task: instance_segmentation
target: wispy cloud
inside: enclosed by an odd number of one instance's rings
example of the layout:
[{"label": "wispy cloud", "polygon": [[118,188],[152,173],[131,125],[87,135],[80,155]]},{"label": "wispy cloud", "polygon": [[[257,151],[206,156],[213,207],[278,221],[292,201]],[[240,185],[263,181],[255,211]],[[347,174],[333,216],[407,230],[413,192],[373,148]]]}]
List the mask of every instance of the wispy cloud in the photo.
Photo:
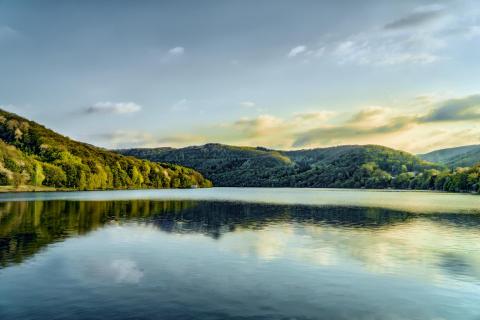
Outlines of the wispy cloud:
[{"label": "wispy cloud", "polygon": [[143,108],[141,106],[133,102],[114,102],[106,101],[104,102],[98,102],[91,106],[85,108],[84,112],[88,114],[123,114],[134,113],[139,111]]},{"label": "wispy cloud", "polygon": [[266,114],[251,118],[242,118],[231,123],[223,124],[221,129],[217,128],[207,136],[229,143],[251,145],[262,145],[286,149],[337,145],[342,144],[355,144],[374,143],[387,145],[417,152],[424,150],[430,145],[446,146],[434,136],[430,136],[432,131],[440,129],[447,132],[464,132],[463,136],[469,138],[463,141],[456,139],[446,139],[443,133],[442,137],[445,142],[474,143],[480,139],[480,127],[475,125],[480,118],[480,94],[461,98],[439,101],[430,97],[417,99],[413,107],[404,110],[379,106],[367,106],[351,114],[345,120],[345,114],[338,116],[333,111],[321,110],[293,114],[289,117],[282,117]]},{"label": "wispy cloud", "polygon": [[303,45],[299,45],[291,49],[287,55],[287,57],[292,58],[302,53],[307,51],[307,47]]},{"label": "wispy cloud", "polygon": [[335,115],[335,112],[331,111],[321,110],[323,111],[318,111],[300,112],[294,113],[293,117],[293,121],[296,122],[300,122],[304,124],[303,122],[308,122],[313,121],[318,123],[319,122],[323,122],[327,120]]},{"label": "wispy cloud", "polygon": [[442,57],[436,52],[444,46],[445,42],[428,34],[398,34],[390,35],[380,32],[357,34],[335,45],[332,51],[333,56],[337,58],[340,64],[376,65],[381,66],[403,64],[407,63],[412,64],[426,64],[438,61]]},{"label": "wispy cloud", "polygon": [[185,52],[185,48],[180,46],[179,46],[172,48],[168,50],[168,54],[172,56],[179,56],[184,54]]},{"label": "wispy cloud", "polygon": [[378,135],[384,136],[389,134],[398,132],[410,128],[415,122],[411,120],[416,118],[412,116],[401,115],[397,113],[392,109],[378,106],[371,106],[362,109],[352,115],[344,122],[336,125],[326,124],[322,124],[314,128],[302,131],[297,134],[293,143],[292,147],[302,147],[316,145],[329,145],[346,143],[350,140],[363,138]]},{"label": "wispy cloud", "polygon": [[105,146],[106,145],[112,148],[150,147],[173,146],[182,146],[197,143],[209,142],[205,137],[199,135],[183,134],[177,134],[166,136],[157,135],[149,132],[134,130],[115,130],[117,131],[93,135],[95,139],[103,141]]},{"label": "wispy cloud", "polygon": [[394,29],[413,28],[425,25],[430,23],[440,18],[445,15],[445,8],[440,5],[432,5],[418,8],[410,14],[402,17],[385,25],[384,28],[387,29]]},{"label": "wispy cloud", "polygon": [[176,61],[180,61],[182,56],[183,56],[187,53],[185,48],[181,46],[176,46],[178,47],[173,47],[165,51],[160,51],[154,50],[152,51],[156,56],[160,56],[160,62],[164,64],[167,64],[172,63]]},{"label": "wispy cloud", "polygon": [[97,137],[115,148],[135,147],[181,146],[211,142],[220,142],[240,145],[261,146],[283,149],[321,147],[344,144],[381,144],[415,152],[422,152],[437,147],[446,147],[458,144],[477,143],[480,139],[480,95],[475,95],[439,101],[422,95],[419,99],[414,97],[415,104],[405,109],[392,108],[380,106],[367,106],[350,113],[337,113],[330,110],[319,109],[306,112],[295,113],[282,117],[270,114],[263,114],[252,117],[244,117],[237,120],[220,124],[205,125],[192,129],[191,134],[173,134],[165,136],[139,131],[117,131]]},{"label": "wispy cloud", "polygon": [[250,138],[254,138],[274,134],[281,128],[285,128],[286,124],[283,120],[271,115],[266,114],[253,118],[243,118],[239,120],[234,122],[231,126],[232,128],[241,132],[245,136]]},{"label": "wispy cloud", "polygon": [[[411,113],[402,113],[388,108],[380,107],[367,107],[353,114],[349,119],[342,123],[335,125],[326,125],[301,132],[297,135],[293,143],[293,147],[301,147],[319,145],[327,145],[349,143],[353,141],[365,141],[376,137],[384,141],[388,141],[388,137],[398,136],[399,134],[416,128],[423,129],[424,133],[427,127],[432,128],[438,127],[437,122],[445,123],[440,129],[445,130],[444,126],[460,122],[474,124],[480,119],[480,95],[472,95],[466,97],[448,100],[434,103],[429,112],[423,114]],[[477,142],[480,137],[480,128],[474,129],[471,125],[464,128],[462,132],[468,132],[470,138],[477,134]],[[424,137],[425,141],[433,141],[432,137]],[[421,149],[422,145],[417,142],[415,144]],[[463,143],[468,143],[466,139]],[[461,128],[456,125],[452,126]]]},{"label": "wispy cloud", "polygon": [[306,112],[294,113],[287,117],[280,117],[269,114],[262,114],[255,117],[245,117],[233,122],[225,123],[220,126],[214,126],[204,135],[212,137],[213,140],[236,144],[249,145],[261,145],[276,148],[290,148],[294,137],[300,132],[318,127],[325,123],[329,119],[336,114],[331,111],[319,110]]},{"label": "wispy cloud", "polygon": [[456,14],[454,8],[448,8],[442,5],[435,4],[415,8],[412,12],[390,22],[368,30],[359,30],[359,32],[348,35],[339,35],[331,34],[318,44],[304,44],[291,49],[287,56],[291,58],[302,56],[307,62],[316,57],[322,57],[331,59],[341,65],[350,64],[368,66],[392,66],[404,64],[414,64],[423,65],[449,60],[449,49],[455,41],[468,41],[480,36],[480,27],[477,17],[472,13]]},{"label": "wispy cloud", "polygon": [[441,122],[464,121],[471,121],[480,120],[480,95],[472,95],[467,97],[455,99],[451,99],[441,103],[434,108],[426,115],[420,118],[420,121],[425,122],[436,122],[443,121]]},{"label": "wispy cloud", "polygon": [[140,282],[144,275],[144,274],[140,269],[135,261],[127,259],[118,259],[113,261],[110,265],[110,270],[116,282],[118,283],[135,284]]},{"label": "wispy cloud", "polygon": [[247,108],[252,108],[256,106],[255,102],[251,101],[242,101],[244,102],[240,102],[240,106]]}]

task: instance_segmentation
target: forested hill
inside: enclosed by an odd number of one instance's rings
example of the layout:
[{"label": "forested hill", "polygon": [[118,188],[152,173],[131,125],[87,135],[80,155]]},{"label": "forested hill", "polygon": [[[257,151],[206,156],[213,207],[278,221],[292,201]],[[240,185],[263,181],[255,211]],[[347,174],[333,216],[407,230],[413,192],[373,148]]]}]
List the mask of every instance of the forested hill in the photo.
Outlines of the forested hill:
[{"label": "forested hill", "polygon": [[469,167],[474,165],[480,163],[480,145],[470,145],[468,146],[464,146],[437,150],[424,154],[418,155],[423,159],[428,161],[437,162],[445,165],[451,168],[464,167]]},{"label": "forested hill", "polygon": [[110,189],[145,188],[186,188],[194,186],[204,187],[212,184],[195,170],[173,164],[157,163],[124,156],[87,144],[72,140],[40,125],[14,114],[0,110],[0,185],[18,187],[27,186],[40,187],[49,187],[82,190]]},{"label": "forested hill", "polygon": [[451,191],[478,191],[480,167],[466,169],[459,172],[453,172],[441,165],[425,161],[409,153],[375,145],[360,146],[356,145],[293,151],[280,151],[261,148],[239,147],[217,144],[208,144],[201,146],[196,146],[177,149],[168,148],[116,150],[121,154],[134,156],[153,161],[165,161],[179,164],[194,168],[206,176],[217,186],[285,187],[329,187],[352,188],[385,188],[414,189],[433,189]]}]

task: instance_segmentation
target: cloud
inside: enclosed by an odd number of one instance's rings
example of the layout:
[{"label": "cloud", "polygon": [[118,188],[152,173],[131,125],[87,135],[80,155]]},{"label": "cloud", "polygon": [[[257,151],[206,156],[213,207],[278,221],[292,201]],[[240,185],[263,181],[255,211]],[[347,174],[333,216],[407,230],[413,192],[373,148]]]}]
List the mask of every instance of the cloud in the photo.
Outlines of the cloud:
[{"label": "cloud", "polygon": [[[428,128],[435,128],[438,122],[443,122],[442,128],[449,127],[448,132],[461,130],[463,135],[469,138],[462,143],[469,143],[477,141],[472,137],[480,138],[479,130],[472,127],[480,118],[480,95],[472,95],[463,98],[451,99],[439,102],[434,102],[429,112],[423,114],[409,113],[401,113],[392,109],[376,106],[366,107],[351,115],[349,119],[342,123],[335,125],[324,125],[299,132],[295,136],[292,146],[296,148],[310,146],[344,144],[359,142],[363,143],[375,141],[392,141],[404,147],[419,150],[428,143],[440,145],[440,141],[447,141],[444,134],[440,140],[436,140],[427,135],[419,139]],[[417,141],[407,134],[409,132],[413,133],[417,128],[421,131],[413,134],[421,141]],[[401,143],[400,134],[406,134]],[[463,122],[463,129],[456,123]],[[456,137],[454,140],[462,144]]]},{"label": "cloud", "polygon": [[[346,123],[334,126],[325,126],[307,130],[298,134],[295,139],[292,146],[296,148],[314,145],[328,145],[350,143],[349,141],[375,136],[383,136],[395,133],[411,128],[416,122],[414,117],[408,116],[395,116],[380,122],[378,120],[385,116],[384,110],[377,108],[369,108],[360,111],[352,116]],[[373,119],[373,122],[368,122]]]},{"label": "cloud", "polygon": [[402,34],[388,35],[379,31],[379,33],[357,34],[334,45],[331,51],[332,56],[335,57],[340,64],[347,64],[370,65],[385,66],[403,64],[429,64],[437,61],[441,58],[436,52],[445,45],[441,40],[436,38],[429,34]]},{"label": "cloud", "polygon": [[445,14],[443,6],[433,5],[434,6],[423,7],[419,8],[412,13],[399,19],[385,25],[384,28],[387,29],[394,29],[413,28],[422,26],[436,20],[441,17]]},{"label": "cloud", "polygon": [[363,30],[346,36],[331,34],[327,36],[318,44],[305,44],[292,49],[288,55],[289,57],[300,56],[306,59],[322,57],[322,61],[329,59],[341,65],[380,66],[386,67],[407,64],[425,65],[448,60],[453,44],[459,45],[459,41],[468,41],[480,36],[480,26],[474,12],[467,13],[458,11],[458,6],[447,7],[440,5],[430,5],[416,8],[411,13],[389,23],[367,30]]},{"label": "cloud", "polygon": [[184,54],[185,52],[185,48],[180,46],[179,46],[172,48],[168,50],[168,54],[172,56],[179,56]]},{"label": "cloud", "polygon": [[287,57],[292,58],[302,53],[306,52],[307,48],[307,47],[303,45],[299,45],[291,49],[287,56]]},{"label": "cloud", "polygon": [[467,97],[456,99],[451,99],[446,101],[439,104],[435,107],[426,115],[418,119],[423,122],[436,122],[443,121],[441,122],[464,121],[474,121],[480,119],[480,95],[472,95]]},{"label": "cloud", "polygon": [[398,148],[411,150],[412,152],[419,153],[423,153],[442,148],[454,147],[471,144],[477,144],[480,139],[480,127],[459,128],[451,127],[446,128],[442,127],[443,128],[434,128],[430,130],[421,130],[424,132],[413,132],[417,139],[411,139],[408,141],[402,141]]},{"label": "cloud", "polygon": [[369,106],[359,109],[355,112],[339,113],[328,110],[316,110],[294,113],[282,117],[270,114],[263,114],[253,117],[247,117],[221,124],[205,124],[192,129],[191,134],[171,134],[164,136],[138,131],[118,131],[97,136],[116,148],[171,146],[175,147],[212,142],[218,142],[237,145],[262,146],[279,149],[322,147],[344,144],[379,144],[414,152],[421,152],[438,147],[478,143],[480,136],[480,94],[453,99],[440,100],[441,96],[428,94],[414,97],[415,105],[407,103],[403,109],[378,106]]},{"label": "cloud", "polygon": [[331,111],[327,111],[321,110],[323,111],[302,112],[298,113],[294,113],[294,118],[293,120],[297,122],[302,122],[302,124],[305,122],[315,121],[316,122],[323,122],[335,115],[335,112]]},{"label": "cloud", "polygon": [[274,116],[265,114],[252,119],[250,118],[243,118],[233,123],[232,128],[241,132],[247,137],[253,138],[258,137],[274,134],[281,128],[285,126],[285,124],[283,120]]},{"label": "cloud", "polygon": [[111,274],[114,276],[115,282],[120,283],[134,284],[139,283],[142,278],[143,278],[144,274],[138,267],[135,261],[123,259],[119,260],[114,260],[110,265]]},{"label": "cloud", "polygon": [[201,143],[208,142],[208,140],[202,136],[198,135],[181,134],[165,136],[156,135],[148,132],[124,130],[119,130],[112,132],[94,135],[95,140],[100,140],[105,141],[108,146],[112,148],[121,148],[144,147],[176,146],[180,146],[189,145],[195,143]]},{"label": "cloud", "polygon": [[254,102],[250,101],[244,101],[239,104],[243,107],[250,108],[257,106],[256,105]]},{"label": "cloud", "polygon": [[155,50],[151,51],[156,55],[159,55],[160,57],[159,61],[163,64],[167,64],[182,60],[179,58],[184,55],[186,51],[184,47],[179,46],[168,49],[165,53],[165,51],[158,52],[160,51]]},{"label": "cloud", "polygon": [[84,111],[88,114],[125,114],[139,112],[142,108],[141,106],[133,102],[111,102],[108,101],[104,102],[98,102],[91,106],[87,107]]},{"label": "cloud", "polygon": [[246,117],[230,123],[225,123],[220,126],[212,127],[205,135],[216,141],[221,141],[227,143],[256,146],[266,146],[274,148],[290,148],[294,137],[300,132],[310,129],[316,128],[335,115],[335,113],[327,110],[319,110],[306,112],[294,113],[287,117],[280,117],[269,114],[262,114],[255,117]]}]

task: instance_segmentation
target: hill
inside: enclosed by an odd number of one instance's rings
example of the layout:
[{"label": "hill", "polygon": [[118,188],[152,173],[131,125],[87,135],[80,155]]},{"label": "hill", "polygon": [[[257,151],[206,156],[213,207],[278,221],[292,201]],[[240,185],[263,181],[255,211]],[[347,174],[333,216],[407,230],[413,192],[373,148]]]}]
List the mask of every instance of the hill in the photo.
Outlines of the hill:
[{"label": "hill", "polygon": [[[411,189],[433,189],[451,191],[477,191],[479,187],[477,168],[456,173],[439,164],[428,162],[406,152],[375,145],[355,145],[292,151],[281,151],[262,148],[240,147],[218,144],[208,144],[201,146],[196,146],[177,149],[170,148],[136,149],[116,150],[121,154],[133,156],[154,161],[166,161],[191,167],[201,172],[217,186],[258,187],[328,187],[351,188],[386,188]],[[477,175],[469,180],[462,178],[469,175],[472,171]]]},{"label": "hill", "polygon": [[110,189],[143,188],[186,188],[194,185],[202,187],[212,185],[201,174],[192,169],[173,164],[157,163],[124,156],[87,144],[72,140],[40,125],[12,113],[0,109],[0,185],[18,188],[22,186],[47,187],[83,190]]},{"label": "hill", "polygon": [[480,163],[480,145],[468,145],[470,146],[465,146],[443,149],[437,150],[424,154],[418,155],[423,159],[428,161],[437,162],[445,165],[451,168],[464,167],[469,167],[474,165]]}]

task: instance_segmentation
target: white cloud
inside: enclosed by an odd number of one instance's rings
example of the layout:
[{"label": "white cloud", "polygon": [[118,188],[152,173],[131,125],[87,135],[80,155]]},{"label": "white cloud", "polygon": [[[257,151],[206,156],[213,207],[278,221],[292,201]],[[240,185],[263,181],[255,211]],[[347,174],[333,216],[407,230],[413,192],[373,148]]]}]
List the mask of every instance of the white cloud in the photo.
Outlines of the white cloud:
[{"label": "white cloud", "polygon": [[336,115],[336,113],[332,111],[322,110],[323,111],[318,111],[302,112],[294,113],[294,116],[293,121],[300,122],[304,125],[310,121],[315,122],[322,122],[327,120],[331,118]]},{"label": "white cloud", "polygon": [[157,146],[157,140],[155,136],[148,132],[134,131],[117,130],[117,131],[110,133],[95,135],[95,139],[103,140],[108,142],[108,144],[116,148],[136,147]]},{"label": "white cloud", "polygon": [[139,283],[142,278],[143,278],[144,274],[138,267],[135,261],[122,259],[112,261],[110,266],[111,272],[115,279],[115,282],[120,283],[134,284]]},{"label": "white cloud", "polygon": [[379,25],[375,28],[344,36],[326,35],[320,44],[306,44],[295,47],[288,53],[288,57],[322,57],[326,59],[331,59],[341,65],[348,64],[382,66],[390,66],[404,64],[429,64],[450,59],[449,55],[451,46],[458,45],[458,41],[465,41],[475,39],[480,36],[480,26],[478,22],[478,12],[459,12],[455,6],[447,7],[435,4],[416,8],[406,15],[401,15],[395,20]]},{"label": "white cloud", "polygon": [[180,60],[180,57],[184,55],[186,51],[184,47],[180,46],[175,47],[171,48],[165,52],[162,53],[160,58],[160,62],[164,64],[172,63],[178,60]]},{"label": "white cloud", "polygon": [[93,135],[92,136],[96,141],[100,140],[106,142],[105,144],[112,148],[122,148],[145,147],[150,147],[150,148],[162,146],[183,146],[195,143],[205,143],[209,140],[200,135],[180,134],[175,134],[168,136],[164,136],[153,134],[149,132],[125,130],[118,130],[113,132]]},{"label": "white cloud", "polygon": [[250,108],[257,106],[256,105],[254,102],[250,101],[244,101],[239,104],[243,107]]},{"label": "white cloud", "polygon": [[[453,100],[430,94],[424,94],[414,98],[414,105],[401,110],[396,108],[379,106],[365,106],[353,112],[343,113],[328,110],[314,109],[309,111],[293,113],[282,117],[270,114],[263,114],[253,117],[244,117],[237,120],[220,124],[207,124],[193,128],[189,134],[180,134],[172,133],[167,136],[138,131],[119,131],[94,137],[99,140],[107,141],[113,148],[170,146],[175,147],[212,142],[219,142],[239,145],[262,146],[284,149],[327,146],[342,144],[379,144],[415,152],[421,152],[436,147],[475,143],[480,135],[480,128],[475,121],[478,117],[475,107],[478,95],[469,96]],[[432,134],[433,130],[442,130],[442,139],[437,135]],[[452,135],[452,139],[446,140],[448,134]]]},{"label": "white cloud", "polygon": [[332,55],[336,58],[340,64],[345,64],[350,63],[362,65],[393,65],[406,63],[417,64],[424,64],[433,63],[441,58],[437,53],[438,50],[444,47],[445,43],[441,40],[429,34],[407,34],[403,33],[397,34],[390,34],[382,32],[374,32],[372,33],[358,34],[342,41],[334,45],[332,49]]},{"label": "white cloud", "polygon": [[291,49],[287,56],[290,58],[294,57],[302,53],[306,52],[307,48],[307,47],[303,45],[299,45]]},{"label": "white cloud", "polygon": [[98,102],[93,105],[86,108],[85,112],[89,114],[103,113],[110,114],[123,114],[134,113],[139,111],[143,108],[141,106],[133,102],[112,102],[106,101],[104,102]]},{"label": "white cloud", "polygon": [[171,48],[168,52],[169,55],[176,56],[184,55],[185,51],[184,47],[178,46],[177,47]]}]

